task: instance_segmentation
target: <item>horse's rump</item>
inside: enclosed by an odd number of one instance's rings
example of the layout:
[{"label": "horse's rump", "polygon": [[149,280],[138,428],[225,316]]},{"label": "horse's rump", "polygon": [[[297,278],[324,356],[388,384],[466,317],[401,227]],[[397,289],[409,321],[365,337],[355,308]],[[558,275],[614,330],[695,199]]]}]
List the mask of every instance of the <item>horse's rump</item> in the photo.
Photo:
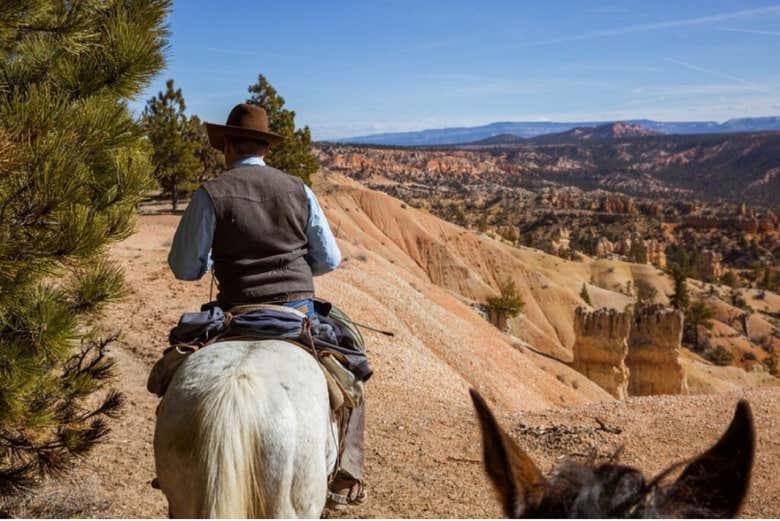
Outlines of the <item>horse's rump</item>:
[{"label": "horse's rump", "polygon": [[229,342],[193,353],[178,370],[161,402],[155,435],[155,458],[160,486],[168,498],[172,515],[179,517],[285,517],[318,516],[325,501],[328,471],[335,461],[336,448],[324,376],[316,361],[304,351],[285,342],[273,341]]}]

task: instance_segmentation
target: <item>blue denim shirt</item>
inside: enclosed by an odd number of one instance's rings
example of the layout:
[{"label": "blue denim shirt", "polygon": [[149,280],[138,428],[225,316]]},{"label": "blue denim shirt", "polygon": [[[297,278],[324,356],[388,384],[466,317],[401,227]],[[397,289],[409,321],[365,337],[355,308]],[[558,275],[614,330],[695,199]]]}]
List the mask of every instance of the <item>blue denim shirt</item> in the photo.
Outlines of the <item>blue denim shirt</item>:
[{"label": "blue denim shirt", "polygon": [[[168,257],[168,264],[178,280],[197,280],[210,270],[212,262],[210,252],[216,225],[216,216],[214,206],[206,190],[201,187],[194,194],[178,225]],[[325,216],[312,190],[305,186],[309,209],[309,219],[307,224],[308,252],[305,258],[315,276],[325,274],[337,268],[341,261],[341,253]],[[248,157],[234,163],[233,167],[248,165],[265,166],[264,160],[259,157]]]}]

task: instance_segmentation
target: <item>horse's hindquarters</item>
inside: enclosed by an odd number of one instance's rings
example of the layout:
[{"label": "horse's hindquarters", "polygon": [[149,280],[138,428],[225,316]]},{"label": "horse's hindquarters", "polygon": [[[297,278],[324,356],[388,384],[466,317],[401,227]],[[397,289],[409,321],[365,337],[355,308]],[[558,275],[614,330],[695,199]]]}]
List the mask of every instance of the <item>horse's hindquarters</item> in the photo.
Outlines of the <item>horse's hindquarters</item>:
[{"label": "horse's hindquarters", "polygon": [[311,356],[296,346],[282,341],[256,341],[252,342],[228,342],[203,349],[191,355],[177,372],[160,406],[155,433],[155,459],[160,486],[168,499],[171,513],[175,517],[319,517],[325,502],[329,459],[333,459],[337,444],[332,432],[326,383],[319,366]]}]

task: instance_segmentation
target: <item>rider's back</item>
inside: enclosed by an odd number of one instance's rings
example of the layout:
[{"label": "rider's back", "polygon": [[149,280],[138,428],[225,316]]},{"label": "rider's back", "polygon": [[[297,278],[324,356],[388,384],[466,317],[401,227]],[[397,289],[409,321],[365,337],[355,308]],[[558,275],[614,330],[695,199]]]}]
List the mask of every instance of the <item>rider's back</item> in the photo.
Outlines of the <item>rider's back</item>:
[{"label": "rider's back", "polygon": [[304,258],[308,251],[307,227],[309,218],[309,202],[301,179],[267,166],[246,165],[231,169],[205,183],[203,187],[209,195],[214,206],[216,223],[212,247],[215,274],[219,283],[218,301],[231,304],[297,300],[313,298],[314,293],[311,268]]}]

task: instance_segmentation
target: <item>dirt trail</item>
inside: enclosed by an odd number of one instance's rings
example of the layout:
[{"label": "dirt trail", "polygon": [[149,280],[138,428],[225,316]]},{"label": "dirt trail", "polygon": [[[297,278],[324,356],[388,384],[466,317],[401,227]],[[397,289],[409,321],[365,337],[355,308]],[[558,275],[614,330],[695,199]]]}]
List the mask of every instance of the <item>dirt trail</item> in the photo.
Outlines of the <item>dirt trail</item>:
[{"label": "dirt trail", "polygon": [[[780,517],[780,484],[775,470],[780,462],[780,424],[777,416],[780,390],[757,390],[729,395],[643,398],[617,402],[566,366],[511,347],[507,340],[456,298],[391,260],[385,259],[357,244],[340,241],[347,258],[342,269],[317,280],[317,292],[343,305],[355,319],[398,331],[395,340],[367,332],[368,350],[376,372],[368,387],[367,470],[370,501],[345,513],[351,517],[494,517],[501,514],[481,468],[478,431],[466,390],[476,385],[496,407],[505,424],[546,468],[568,451],[582,452],[593,442],[603,453],[625,444],[624,462],[653,473],[705,447],[724,430],[739,395],[747,396],[753,406],[759,433],[758,461],[747,516]],[[178,218],[168,215],[141,216],[136,234],[113,248],[111,253],[126,269],[131,296],[111,309],[106,321],[123,329],[122,341],[111,348],[119,369],[118,387],[128,398],[125,414],[113,424],[111,436],[66,476],[49,481],[11,509],[12,514],[41,517],[165,517],[166,505],[161,493],[148,486],[153,476],[152,440],[156,399],[145,391],[146,374],[166,342],[167,332],[184,310],[194,310],[209,297],[209,280],[192,283],[174,281],[164,260]],[[569,425],[575,433],[550,440],[517,428],[520,422],[532,426]],[[595,416],[623,430],[618,436],[593,430]]]}]

